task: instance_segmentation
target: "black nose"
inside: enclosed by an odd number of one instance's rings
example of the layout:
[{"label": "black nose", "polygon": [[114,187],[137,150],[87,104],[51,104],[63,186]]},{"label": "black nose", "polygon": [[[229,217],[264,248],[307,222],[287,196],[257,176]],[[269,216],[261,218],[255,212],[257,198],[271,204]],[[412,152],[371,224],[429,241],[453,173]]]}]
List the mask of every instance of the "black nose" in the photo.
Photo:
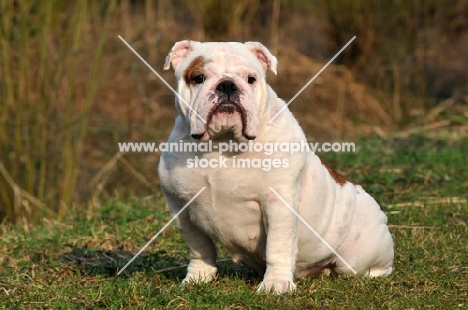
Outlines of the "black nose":
[{"label": "black nose", "polygon": [[223,81],[217,85],[216,90],[220,91],[227,95],[228,97],[238,90],[237,86],[231,81]]}]

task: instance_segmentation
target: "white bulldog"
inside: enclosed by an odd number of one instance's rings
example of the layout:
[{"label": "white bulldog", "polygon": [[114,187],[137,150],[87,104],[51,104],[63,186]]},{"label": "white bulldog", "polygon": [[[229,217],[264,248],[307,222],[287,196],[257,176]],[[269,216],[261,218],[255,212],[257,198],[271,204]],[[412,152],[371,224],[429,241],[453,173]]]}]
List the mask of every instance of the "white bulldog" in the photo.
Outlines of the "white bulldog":
[{"label": "white bulldog", "polygon": [[[257,292],[269,291],[280,293],[295,289],[293,277],[304,277],[322,272],[331,274],[382,276],[391,274],[394,255],[392,238],[387,227],[387,218],[374,199],[359,186],[348,181],[311,152],[277,152],[270,156],[254,151],[233,151],[220,155],[218,151],[206,152],[192,150],[191,152],[163,152],[159,166],[159,176],[172,216],[181,210],[202,188],[207,187],[175,220],[176,226],[190,247],[191,257],[185,281],[211,281],[217,273],[215,244],[219,243],[232,253],[234,262],[241,261],[257,270],[264,277]],[[276,74],[277,60],[262,44],[254,42],[204,43],[193,41],[182,41],[175,44],[166,59],[165,70],[174,67],[178,93],[184,100],[176,98],[176,106],[179,113],[168,142],[177,143],[201,143],[210,140],[215,147],[228,141],[264,143],[295,142],[306,141],[305,135],[290,111],[286,109],[269,124],[269,120],[286,105],[266,82],[266,72],[268,68]],[[289,163],[271,170],[258,168],[234,168],[236,160],[263,160],[269,158]],[[194,158],[224,162],[221,166],[194,167]],[[308,225],[299,220],[298,213]]]}]

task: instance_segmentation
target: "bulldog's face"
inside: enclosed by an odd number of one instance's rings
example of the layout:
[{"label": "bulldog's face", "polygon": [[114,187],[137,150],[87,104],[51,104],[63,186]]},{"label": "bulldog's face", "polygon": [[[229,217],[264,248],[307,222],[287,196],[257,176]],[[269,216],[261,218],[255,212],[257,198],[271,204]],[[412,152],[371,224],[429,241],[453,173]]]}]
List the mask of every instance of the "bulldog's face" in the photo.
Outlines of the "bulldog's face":
[{"label": "bulldog's face", "polygon": [[190,126],[190,133],[193,138],[204,140],[230,134],[237,140],[252,140],[256,138],[262,115],[265,109],[266,91],[265,71],[270,68],[276,74],[277,60],[262,44],[256,42],[238,43],[234,42],[222,43],[202,43],[194,41],[182,41],[175,44],[166,59],[165,70],[169,69],[171,65],[175,70],[179,94],[186,102],[177,98],[176,102],[179,112]]}]

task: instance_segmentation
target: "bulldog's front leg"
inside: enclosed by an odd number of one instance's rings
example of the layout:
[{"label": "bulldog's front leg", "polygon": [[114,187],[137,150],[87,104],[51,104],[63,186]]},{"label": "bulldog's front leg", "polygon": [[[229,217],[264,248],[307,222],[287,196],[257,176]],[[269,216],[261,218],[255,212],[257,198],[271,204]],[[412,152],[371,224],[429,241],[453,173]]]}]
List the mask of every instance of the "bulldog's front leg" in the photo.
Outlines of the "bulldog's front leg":
[{"label": "bulldog's front leg", "polygon": [[[298,247],[298,228],[297,230],[298,219],[295,215],[275,193],[271,192],[263,206],[263,220],[267,234],[266,255],[266,262],[267,266],[263,281],[258,288],[257,293],[268,292],[280,293],[295,290],[296,286],[293,281],[293,277]],[[295,210],[297,210],[298,198],[292,191],[278,191],[278,194]]]},{"label": "bulldog's front leg", "polygon": [[[193,282],[209,282],[214,279],[217,271],[216,262],[216,256],[217,256],[215,244],[210,237],[196,227],[190,220],[189,210],[185,209],[174,221],[176,227],[190,247],[190,261],[187,270],[186,276],[183,280],[182,283]],[[171,195],[166,193],[167,201],[172,217],[182,208],[185,202]],[[192,207],[196,208],[196,205],[188,207]]]}]

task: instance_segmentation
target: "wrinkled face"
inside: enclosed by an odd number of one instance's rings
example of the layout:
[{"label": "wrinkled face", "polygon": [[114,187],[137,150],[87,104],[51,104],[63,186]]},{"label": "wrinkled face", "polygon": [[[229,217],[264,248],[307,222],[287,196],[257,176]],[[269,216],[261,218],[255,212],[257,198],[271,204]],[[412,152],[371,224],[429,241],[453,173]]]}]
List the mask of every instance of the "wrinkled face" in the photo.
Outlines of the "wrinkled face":
[{"label": "wrinkled face", "polygon": [[269,62],[266,58],[258,58],[263,56],[249,49],[247,45],[240,43],[200,43],[187,52],[176,66],[176,75],[178,82],[178,92],[190,107],[181,100],[177,100],[179,110],[190,126],[190,134],[195,139],[207,140],[213,138],[231,136],[239,140],[255,140],[259,123],[259,115],[264,112],[264,108],[266,97],[265,67],[263,61]]}]

